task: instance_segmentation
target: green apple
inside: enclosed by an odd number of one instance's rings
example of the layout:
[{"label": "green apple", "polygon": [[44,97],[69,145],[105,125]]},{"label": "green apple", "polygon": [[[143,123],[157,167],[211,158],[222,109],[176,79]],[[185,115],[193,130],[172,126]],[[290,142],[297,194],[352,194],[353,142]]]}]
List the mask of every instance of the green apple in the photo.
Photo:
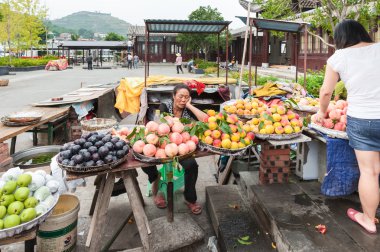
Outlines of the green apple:
[{"label": "green apple", "polygon": [[4,206],[0,206],[0,219],[1,219],[6,215],[7,211],[6,207]]},{"label": "green apple", "polygon": [[32,176],[29,174],[22,174],[18,177],[17,181],[17,185],[21,187],[26,187],[30,184],[32,180]]},{"label": "green apple", "polygon": [[4,222],[1,218],[0,221],[0,230],[4,228]]},{"label": "green apple", "polygon": [[3,188],[3,192],[4,194],[9,195],[13,193],[16,189],[17,185],[16,181],[10,180],[12,181],[9,181],[5,184]]},{"label": "green apple", "polygon": [[22,211],[24,209],[24,205],[23,203],[19,201],[14,201],[16,202],[13,202],[9,205],[7,209],[7,213],[10,215],[15,214],[19,215]]},{"label": "green apple", "polygon": [[16,226],[20,224],[21,220],[19,216],[15,214],[11,214],[13,215],[9,215],[4,218],[4,228],[10,228]]},{"label": "green apple", "polygon": [[20,187],[15,191],[14,195],[16,200],[18,201],[22,201],[22,202],[26,200],[29,196],[30,191],[28,187]]},{"label": "green apple", "polygon": [[10,195],[3,195],[0,199],[0,205],[3,206],[8,207],[11,203],[15,201],[14,195],[12,194]]},{"label": "green apple", "polygon": [[38,204],[38,200],[34,197],[31,197],[27,198],[24,202],[24,206],[27,208],[33,208]]},{"label": "green apple", "polygon": [[23,223],[33,220],[36,217],[37,213],[35,209],[33,208],[28,208],[26,209],[22,212],[20,216],[22,224]]}]

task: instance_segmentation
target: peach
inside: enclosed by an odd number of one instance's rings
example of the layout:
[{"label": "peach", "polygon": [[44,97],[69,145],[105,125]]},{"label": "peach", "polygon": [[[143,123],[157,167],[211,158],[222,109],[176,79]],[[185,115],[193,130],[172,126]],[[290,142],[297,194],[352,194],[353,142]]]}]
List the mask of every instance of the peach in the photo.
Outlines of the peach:
[{"label": "peach", "polygon": [[182,136],[181,134],[177,132],[173,132],[172,135],[171,133],[169,138],[171,143],[176,143],[174,144],[178,145],[182,143]]},{"label": "peach", "polygon": [[191,152],[195,151],[197,147],[195,143],[192,141],[190,140],[186,142],[186,146],[187,144],[189,148],[189,152]]},{"label": "peach", "polygon": [[178,147],[178,151],[179,155],[184,155],[188,153],[189,153],[189,146],[185,143],[181,143]]},{"label": "peach", "polygon": [[277,109],[277,113],[281,115],[285,114],[286,112],[286,111],[285,107],[281,106],[278,106]]},{"label": "peach", "polygon": [[209,116],[206,116],[203,120],[203,122],[207,123],[208,121]]},{"label": "peach", "polygon": [[129,131],[128,128],[122,128],[119,132],[119,133],[121,136],[125,136],[129,135]]},{"label": "peach", "polygon": [[164,123],[163,123],[159,125],[157,131],[159,136],[163,136],[169,134],[170,132],[170,126],[168,124]]},{"label": "peach", "polygon": [[191,136],[191,139],[190,140],[194,142],[196,144],[198,144],[199,140],[197,136]]},{"label": "peach", "polygon": [[331,111],[336,109],[335,105],[331,103],[328,105],[327,112],[328,113]]},{"label": "peach", "polygon": [[184,125],[180,122],[175,122],[172,127],[172,131],[175,132],[182,133],[184,129]]},{"label": "peach", "polygon": [[224,119],[224,115],[222,113],[218,113],[216,116],[217,119],[222,120]]},{"label": "peach", "polygon": [[237,126],[233,124],[229,124],[229,126],[232,132],[234,133],[238,131],[238,127]]},{"label": "peach", "polygon": [[284,126],[290,125],[290,123],[288,119],[282,119],[281,121],[281,125]]},{"label": "peach", "polygon": [[188,141],[188,139],[189,141],[191,137],[189,133],[187,132],[182,132],[181,134],[182,138],[182,142],[184,143]]},{"label": "peach", "polygon": [[149,134],[146,136],[146,140],[148,144],[151,144],[156,145],[159,139],[157,135],[153,134]]},{"label": "peach", "polygon": [[151,157],[155,156],[157,150],[155,146],[152,144],[146,144],[143,148],[143,154],[146,156]]},{"label": "peach", "polygon": [[146,124],[146,128],[148,131],[149,132],[156,132],[158,128],[158,124],[156,122],[152,121],[151,121]]},{"label": "peach", "polygon": [[205,143],[211,145],[213,142],[213,138],[210,136],[206,136],[205,139]]},{"label": "peach", "polygon": [[165,150],[165,154],[169,157],[173,157],[177,155],[178,153],[178,147],[175,143],[171,143],[167,145],[166,144]]},{"label": "peach", "polygon": [[156,158],[166,158],[167,157],[164,149],[157,149],[157,151],[155,155]]},{"label": "peach", "polygon": [[345,124],[347,124],[347,115],[342,115],[340,119],[340,123],[341,122]]},{"label": "peach", "polygon": [[339,109],[343,110],[344,108],[345,106],[346,108],[346,102],[343,100],[338,100],[337,102],[336,100],[335,106],[338,110]]},{"label": "peach", "polygon": [[220,139],[216,139],[214,140],[212,145],[215,147],[219,147],[217,148],[221,147],[221,140]]},{"label": "peach", "polygon": [[161,141],[160,139],[159,143],[159,147],[162,149],[166,149],[165,148],[168,143],[168,141],[166,140]]},{"label": "peach", "polygon": [[275,128],[275,133],[278,134],[283,134],[284,132],[284,128],[281,126],[279,126]]},{"label": "peach", "polygon": [[288,109],[287,115],[289,120],[291,120],[295,118],[295,113],[293,111],[289,110]]},{"label": "peach", "polygon": [[334,123],[333,123],[332,119],[328,118],[326,119],[324,119],[322,123],[322,126],[326,128],[332,129],[334,127]]},{"label": "peach", "polygon": [[215,110],[208,110],[207,113],[207,115],[211,117],[211,116],[215,116],[216,114]]},{"label": "peach", "polygon": [[345,124],[342,122],[337,122],[334,127],[334,130],[345,131],[346,129],[346,124]]},{"label": "peach", "polygon": [[293,133],[293,128],[289,125],[288,125],[284,127],[284,131],[286,134],[290,134]]},{"label": "peach", "polygon": [[292,119],[290,122],[293,127],[298,126],[299,126],[299,120],[295,119]]},{"label": "peach", "polygon": [[218,130],[214,130],[213,129],[212,134],[211,136],[215,139],[219,139],[221,135],[221,132]]},{"label": "peach", "polygon": [[141,153],[139,154],[143,153],[143,149],[145,145],[144,141],[140,140],[136,141],[133,145],[133,151],[137,153]]},{"label": "peach", "polygon": [[208,126],[210,130],[214,130],[217,129],[218,125],[216,122],[210,122],[209,121]]},{"label": "peach", "polygon": [[248,131],[247,136],[250,140],[254,140],[255,138],[255,134],[253,132],[249,132]]},{"label": "peach", "polygon": [[339,122],[341,114],[340,113],[338,110],[334,109],[335,110],[331,110],[329,113],[329,118],[333,120],[338,120]]},{"label": "peach", "polygon": [[211,136],[212,132],[211,130],[207,130],[204,132],[204,136]]},{"label": "peach", "polygon": [[212,122],[216,122],[216,117],[215,116],[211,116],[208,118],[208,122],[211,123]]},{"label": "peach", "polygon": [[230,139],[230,135],[225,133],[222,133],[221,138],[222,140],[226,139]]},{"label": "peach", "polygon": [[231,143],[232,143],[230,139],[223,139],[221,143],[222,148],[226,149],[230,149],[231,147]]},{"label": "peach", "polygon": [[282,119],[280,114],[274,113],[276,114],[272,114],[274,115],[272,116],[274,121],[277,122],[281,121],[281,119]]},{"label": "peach", "polygon": [[172,127],[174,123],[173,118],[174,117],[169,116],[165,116],[164,119],[168,122],[166,123],[170,126],[168,127]]}]

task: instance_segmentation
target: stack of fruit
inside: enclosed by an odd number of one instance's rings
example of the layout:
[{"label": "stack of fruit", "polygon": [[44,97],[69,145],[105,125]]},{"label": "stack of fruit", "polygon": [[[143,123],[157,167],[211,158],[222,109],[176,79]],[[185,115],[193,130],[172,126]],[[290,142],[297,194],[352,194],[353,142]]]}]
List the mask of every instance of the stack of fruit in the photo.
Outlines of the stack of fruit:
[{"label": "stack of fruit", "polygon": [[267,105],[256,98],[247,98],[245,99],[240,99],[236,100],[233,104],[228,105],[228,104],[223,107],[224,111],[229,114],[236,114],[240,117],[251,117],[259,114],[267,109]]},{"label": "stack of fruit", "polygon": [[195,136],[191,136],[187,130],[191,128],[184,125],[178,118],[174,118],[170,116],[165,116],[162,123],[151,121],[146,124],[145,129],[142,127],[136,127],[128,137],[128,138],[132,138],[131,141],[132,147],[134,152],[146,157],[161,159],[168,158],[172,158],[185,155],[195,151],[198,143],[198,138]]},{"label": "stack of fruit", "polygon": [[246,123],[251,126],[253,132],[256,132],[258,138],[262,138],[261,134],[262,135],[284,135],[282,134],[288,135],[294,133],[298,133],[302,131],[303,123],[298,114],[292,111],[287,109],[286,107],[275,104],[265,111],[261,113],[259,118],[254,118]]},{"label": "stack of fruit", "polygon": [[318,111],[319,107],[319,98],[303,97],[297,97],[293,99],[297,104],[297,106],[295,108],[301,111],[307,111],[314,112]]},{"label": "stack of fruit", "polygon": [[122,159],[127,155],[129,151],[129,147],[126,142],[115,136],[113,138],[111,134],[103,134],[94,132],[83,135],[72,143],[67,143],[62,147],[57,159],[58,163],[64,167],[69,166],[79,169],[84,167],[88,167],[103,166],[104,164],[108,164],[116,162],[121,159]]},{"label": "stack of fruit", "polygon": [[311,116],[311,122],[315,124],[323,127],[328,129],[332,129],[340,131],[344,131],[346,130],[347,118],[347,102],[343,100],[338,100],[338,101],[330,103],[327,110],[326,117],[322,122],[317,122],[316,119],[316,114]]},{"label": "stack of fruit", "polygon": [[17,167],[9,170],[2,176],[0,183],[0,229],[4,229],[11,228],[30,221],[45,213],[55,205],[57,200],[52,194],[58,191],[59,182],[53,179],[52,175],[47,175],[44,171],[40,170],[33,173],[29,172],[25,173]]},{"label": "stack of fruit", "polygon": [[235,114],[216,113],[214,110],[208,110],[207,113],[209,116],[206,123],[203,124],[205,130],[202,131],[200,135],[202,143],[218,148],[223,149],[233,150],[242,149],[252,144],[253,139],[254,140],[255,136],[253,132],[251,132],[251,127],[248,125],[244,125]]}]

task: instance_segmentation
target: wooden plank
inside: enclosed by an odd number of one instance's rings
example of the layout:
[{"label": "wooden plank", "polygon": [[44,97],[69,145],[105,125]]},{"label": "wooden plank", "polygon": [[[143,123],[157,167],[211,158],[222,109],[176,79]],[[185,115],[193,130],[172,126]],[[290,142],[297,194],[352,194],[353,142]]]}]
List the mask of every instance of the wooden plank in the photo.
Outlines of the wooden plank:
[{"label": "wooden plank", "polygon": [[218,184],[220,185],[224,185],[228,179],[228,175],[230,174],[232,167],[232,163],[235,158],[234,156],[231,156],[228,161],[224,170],[223,173],[219,173],[218,180]]},{"label": "wooden plank", "polygon": [[25,241],[32,240],[35,238],[36,238],[36,234],[37,226],[29,230],[25,231],[13,236],[14,237],[3,238],[5,239],[0,239],[0,246],[11,244],[12,244]]},{"label": "wooden plank", "polygon": [[101,195],[101,199],[97,215],[93,216],[96,218],[96,222],[94,231],[93,236],[94,239],[91,241],[90,250],[91,251],[100,251],[102,246],[101,239],[105,230],[107,213],[109,204],[111,198],[112,190],[114,185],[115,179],[115,175],[112,173],[108,173],[103,192],[99,191],[99,195]]},{"label": "wooden plank", "polygon": [[138,230],[139,230],[140,237],[145,251],[149,251],[149,240],[148,236],[150,232],[148,221],[144,209],[138,196],[138,193],[135,188],[132,179],[133,173],[132,175],[130,171],[125,171],[123,174],[123,179],[126,189],[132,210],[134,214],[134,216]]},{"label": "wooden plank", "polygon": [[44,108],[31,107],[27,107],[21,111],[24,112],[31,112],[29,111],[37,112],[42,114],[42,119],[38,123],[30,125],[18,127],[11,127],[5,126],[2,124],[0,124],[0,142],[3,142],[13,137],[32,129],[38,126],[42,125],[46,123],[62,116],[68,113],[69,109],[69,105],[64,107]]}]

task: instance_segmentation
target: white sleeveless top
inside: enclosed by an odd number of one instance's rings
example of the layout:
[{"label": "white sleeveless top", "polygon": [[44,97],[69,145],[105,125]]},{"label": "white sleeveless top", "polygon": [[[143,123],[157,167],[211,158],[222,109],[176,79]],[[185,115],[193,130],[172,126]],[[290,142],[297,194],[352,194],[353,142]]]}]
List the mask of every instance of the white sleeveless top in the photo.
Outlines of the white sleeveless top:
[{"label": "white sleeveless top", "polygon": [[365,47],[349,48],[338,50],[327,60],[327,64],[332,67],[335,72],[339,73],[340,77],[343,81],[347,90],[347,98],[348,104],[347,115],[358,118],[367,119],[380,119],[380,43],[376,43]]}]

